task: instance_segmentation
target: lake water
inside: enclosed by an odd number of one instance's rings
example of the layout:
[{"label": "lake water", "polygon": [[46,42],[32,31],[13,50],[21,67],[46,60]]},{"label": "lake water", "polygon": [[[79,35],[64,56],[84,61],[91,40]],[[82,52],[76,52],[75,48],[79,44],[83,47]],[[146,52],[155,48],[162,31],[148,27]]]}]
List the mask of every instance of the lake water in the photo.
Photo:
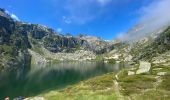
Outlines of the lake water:
[{"label": "lake water", "polygon": [[0,78],[0,100],[3,98],[8,96],[8,97],[12,98],[21,96],[25,97],[38,95],[38,94],[43,92],[48,91],[55,89],[61,89],[67,86],[77,83],[81,81],[95,76],[104,74],[110,72],[116,72],[123,68],[123,65],[117,64],[108,64],[101,62],[61,62],[63,63],[59,63],[53,64],[53,63],[46,65],[36,65],[32,66],[28,73],[21,76],[19,78],[13,75],[7,77]]}]

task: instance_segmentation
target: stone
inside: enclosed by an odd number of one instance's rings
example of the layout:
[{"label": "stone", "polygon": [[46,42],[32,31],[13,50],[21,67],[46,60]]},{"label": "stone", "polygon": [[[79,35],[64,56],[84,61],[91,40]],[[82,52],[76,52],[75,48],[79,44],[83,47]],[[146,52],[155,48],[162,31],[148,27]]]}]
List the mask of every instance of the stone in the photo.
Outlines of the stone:
[{"label": "stone", "polygon": [[104,61],[104,63],[108,63],[108,61]]},{"label": "stone", "polygon": [[125,57],[125,61],[131,61],[133,57],[131,55],[127,55],[129,56]]},{"label": "stone", "polygon": [[134,75],[135,73],[136,72],[130,71],[128,71],[128,75]]},{"label": "stone", "polygon": [[157,75],[162,76],[166,74],[168,72],[161,72],[157,73]]},{"label": "stone", "polygon": [[35,98],[31,98],[30,100],[47,100],[43,97],[33,97]]},{"label": "stone", "polygon": [[121,55],[115,54],[113,57],[113,59],[119,59],[119,56]]},{"label": "stone", "polygon": [[140,61],[139,69],[136,71],[136,74],[140,74],[149,72],[149,71],[151,67],[151,63],[142,61]]},{"label": "stone", "polygon": [[152,70],[158,71],[156,70],[161,70],[163,68],[156,68]]}]

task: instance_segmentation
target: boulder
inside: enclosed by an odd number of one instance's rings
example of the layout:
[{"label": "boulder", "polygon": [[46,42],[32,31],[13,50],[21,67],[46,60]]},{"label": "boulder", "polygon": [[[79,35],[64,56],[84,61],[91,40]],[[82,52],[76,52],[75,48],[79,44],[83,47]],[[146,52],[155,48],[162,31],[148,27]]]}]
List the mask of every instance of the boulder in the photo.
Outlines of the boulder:
[{"label": "boulder", "polygon": [[128,75],[134,75],[135,73],[136,72],[130,71],[128,71]]},{"label": "boulder", "polygon": [[168,72],[161,72],[157,73],[157,75],[162,76],[166,74]]},{"label": "boulder", "polygon": [[140,61],[139,69],[136,71],[136,74],[139,74],[148,73],[151,67],[151,63],[142,61]]},{"label": "boulder", "polygon": [[125,57],[125,61],[131,61],[133,57],[131,55],[127,55],[129,56]]},{"label": "boulder", "polygon": [[33,97],[35,98],[27,99],[23,99],[26,100],[47,100],[43,97]]}]

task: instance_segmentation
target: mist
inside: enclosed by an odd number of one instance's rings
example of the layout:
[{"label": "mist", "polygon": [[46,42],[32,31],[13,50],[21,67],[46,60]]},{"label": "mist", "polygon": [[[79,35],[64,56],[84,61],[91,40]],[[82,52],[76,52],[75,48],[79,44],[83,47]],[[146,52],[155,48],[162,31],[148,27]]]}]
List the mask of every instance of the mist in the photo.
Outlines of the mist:
[{"label": "mist", "polygon": [[140,17],[138,19],[138,23],[132,28],[127,32],[125,33],[120,33],[118,37],[120,40],[125,41],[135,41],[144,37],[151,35],[153,33],[158,33],[159,35],[159,32],[163,31],[166,27],[170,25],[170,0],[156,0],[147,6],[143,7],[140,9],[139,10]]}]

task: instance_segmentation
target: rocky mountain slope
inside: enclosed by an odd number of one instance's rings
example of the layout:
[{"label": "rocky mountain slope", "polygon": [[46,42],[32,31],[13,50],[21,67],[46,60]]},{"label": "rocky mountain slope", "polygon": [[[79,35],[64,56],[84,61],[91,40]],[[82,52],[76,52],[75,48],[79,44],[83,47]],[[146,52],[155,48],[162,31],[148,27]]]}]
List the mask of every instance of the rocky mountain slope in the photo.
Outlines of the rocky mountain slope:
[{"label": "rocky mountain slope", "polygon": [[[170,32],[170,28],[169,25],[158,30],[156,30],[144,36],[140,36],[142,37],[139,39],[133,40],[123,40],[123,41],[116,44],[116,45],[114,46],[119,48],[116,48],[107,54],[114,58],[127,62],[125,61],[132,61],[136,62],[140,60],[147,61],[152,61],[152,58],[159,56],[169,51],[170,49],[169,50],[170,35],[169,37]],[[137,26],[128,32],[127,35],[133,35],[135,34],[135,30],[139,30]],[[117,45],[119,45],[119,46],[115,46]],[[138,34],[137,32],[136,34]]]},{"label": "rocky mountain slope", "polygon": [[[15,70],[19,68],[17,66],[21,65],[24,66],[29,66],[30,59],[31,55],[28,52],[27,48],[31,48],[31,46],[29,42],[28,43],[28,38],[26,34],[23,30],[19,30],[16,23],[15,22],[10,16],[5,13],[3,9],[0,9],[0,70],[8,70],[6,71]],[[23,70],[26,69],[22,67],[19,69]]]},{"label": "rocky mountain slope", "polygon": [[6,13],[5,9],[0,9],[0,59],[0,70],[11,70],[21,68],[17,66],[23,66],[28,65],[29,67],[30,62],[37,63],[42,63],[47,62],[53,60],[91,60],[96,58],[96,55],[105,53],[110,51],[114,49],[114,47],[113,43],[96,37],[88,36],[77,37],[69,36],[65,36],[60,34],[56,32],[52,29],[42,25],[26,23],[12,19],[10,15]]}]

